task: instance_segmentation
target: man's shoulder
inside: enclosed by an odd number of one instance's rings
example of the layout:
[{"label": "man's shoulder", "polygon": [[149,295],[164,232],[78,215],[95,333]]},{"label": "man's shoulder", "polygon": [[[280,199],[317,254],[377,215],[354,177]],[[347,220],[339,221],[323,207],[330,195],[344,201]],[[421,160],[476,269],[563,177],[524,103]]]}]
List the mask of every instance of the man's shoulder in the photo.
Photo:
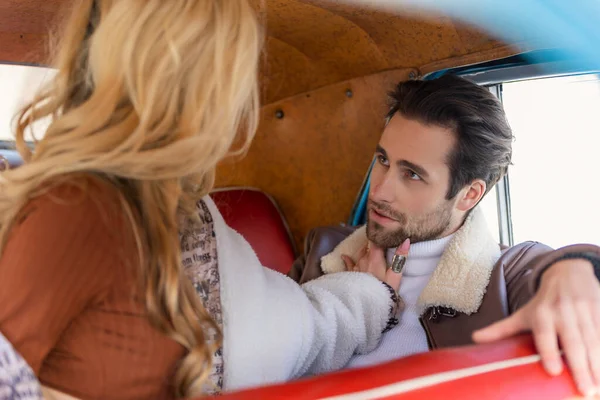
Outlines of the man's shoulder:
[{"label": "man's shoulder", "polygon": [[332,225],[318,227],[311,229],[305,240],[303,255],[296,259],[288,275],[288,276],[300,283],[304,283],[322,275],[321,264],[321,258],[330,253],[343,241],[355,231],[361,227],[359,226]]},{"label": "man's shoulder", "polygon": [[544,252],[553,251],[554,249],[547,245],[537,241],[526,241],[510,246],[506,246],[500,245],[503,257],[507,255],[511,256],[522,255],[531,252]]},{"label": "man's shoulder", "polygon": [[529,264],[534,260],[539,259],[554,251],[554,249],[542,243],[535,241],[525,241],[509,247],[504,247],[501,252],[501,256],[496,266],[502,265],[505,270],[519,270]]},{"label": "man's shoulder", "polygon": [[549,265],[557,260],[565,257],[582,256],[582,258],[591,258],[600,260],[600,247],[594,244],[580,243],[569,245],[555,249],[545,244],[535,241],[527,241],[513,246],[503,251],[501,260],[509,261],[514,260],[519,261],[520,265],[524,261],[536,260],[539,267],[543,267]]},{"label": "man's shoulder", "polygon": [[327,245],[326,247],[334,246],[331,250],[338,244],[355,231],[361,227],[359,226],[335,225],[328,226],[322,226],[311,229],[306,238],[306,245],[311,244],[306,248],[309,249],[314,245],[322,242]]}]

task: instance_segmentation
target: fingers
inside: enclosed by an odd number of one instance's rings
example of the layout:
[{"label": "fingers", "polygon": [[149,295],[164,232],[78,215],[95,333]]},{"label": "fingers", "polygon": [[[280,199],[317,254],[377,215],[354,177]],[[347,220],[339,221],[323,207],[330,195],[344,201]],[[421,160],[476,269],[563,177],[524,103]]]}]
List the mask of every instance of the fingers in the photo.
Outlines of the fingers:
[{"label": "fingers", "polygon": [[367,246],[368,250],[366,255],[359,261],[358,265],[360,266],[359,270],[362,272],[370,273],[378,279],[385,282],[385,273],[387,268],[385,254],[385,250],[371,242],[369,242]]},{"label": "fingers", "polygon": [[[388,269],[386,259],[385,249],[380,247],[370,241],[356,256],[354,259],[346,255],[342,255],[342,259],[346,267],[346,271],[353,271],[366,272],[371,274],[390,285],[394,289],[398,291],[402,275],[401,274],[402,268],[392,268]],[[402,267],[408,255],[410,246],[410,239],[406,239],[396,250],[394,258],[397,262],[397,257],[402,257]]]},{"label": "fingers", "polygon": [[397,248],[396,253],[397,254],[401,255],[408,256],[410,248],[410,245],[411,243],[409,238],[408,238]]},{"label": "fingers", "polygon": [[391,268],[386,271],[385,278],[385,282],[389,285],[397,292],[400,286],[401,281],[402,277],[402,273],[398,273],[394,272]]},{"label": "fingers", "polygon": [[355,263],[353,259],[346,255],[342,255],[341,257],[345,265],[347,271],[353,271],[355,266]]},{"label": "fingers", "polygon": [[581,333],[590,371],[592,383],[597,394],[600,386],[600,342],[594,321],[593,311],[589,304],[584,302],[575,303],[575,313],[577,317],[579,329]]},{"label": "fingers", "polygon": [[542,359],[542,363],[546,371],[552,376],[556,376],[562,373],[563,365],[561,354],[558,344],[558,340],[554,317],[551,309],[545,306],[538,306],[533,312],[531,325],[535,346]]},{"label": "fingers", "polygon": [[410,240],[406,239],[396,250],[395,254],[393,258],[391,268],[386,270],[385,278],[385,282],[389,284],[393,288],[397,291],[399,288],[402,277],[402,272],[408,256],[410,247]]},{"label": "fingers", "polygon": [[362,248],[355,257],[357,261],[361,260],[364,257],[369,253],[369,246],[367,245]]},{"label": "fingers", "polygon": [[579,330],[574,308],[570,302],[560,302],[558,306],[560,310],[561,321],[559,321],[558,333],[562,344],[567,361],[574,379],[581,393],[586,396],[593,395],[595,390],[584,345],[582,336]]},{"label": "fingers", "polygon": [[477,343],[489,343],[513,336],[521,332],[527,328],[525,325],[523,315],[522,317],[523,310],[520,310],[511,316],[473,333],[473,341]]},{"label": "fingers", "polygon": [[366,246],[362,248],[361,249],[355,257],[356,261],[351,257],[347,255],[343,254],[341,257],[345,265],[346,269],[346,271],[356,271],[361,260],[367,253],[368,249],[368,246]]},{"label": "fingers", "polygon": [[368,248],[368,252],[367,256],[370,264],[385,265],[385,250],[382,248],[371,242],[369,242]]},{"label": "fingers", "polygon": [[392,260],[392,264],[391,267],[392,271],[398,274],[402,272],[406,263],[408,255],[410,244],[409,239],[406,239],[396,250]]},{"label": "fingers", "polygon": [[[598,357],[600,357],[600,350],[596,346],[592,346],[595,348],[587,352],[590,356],[590,363],[592,367],[596,385],[597,390],[600,395],[600,382],[598,379],[597,373]],[[600,306],[597,302],[591,308],[590,317],[592,321],[594,329],[595,335],[600,335]]]},{"label": "fingers", "polygon": [[580,392],[587,396],[595,395],[600,384],[600,287],[591,269],[573,265],[574,260],[564,260],[551,267],[544,275],[539,290],[534,299],[536,303],[530,323],[534,332],[537,347],[543,360],[545,368],[552,374],[560,373],[563,364],[559,355],[557,341],[562,345],[567,364]]}]

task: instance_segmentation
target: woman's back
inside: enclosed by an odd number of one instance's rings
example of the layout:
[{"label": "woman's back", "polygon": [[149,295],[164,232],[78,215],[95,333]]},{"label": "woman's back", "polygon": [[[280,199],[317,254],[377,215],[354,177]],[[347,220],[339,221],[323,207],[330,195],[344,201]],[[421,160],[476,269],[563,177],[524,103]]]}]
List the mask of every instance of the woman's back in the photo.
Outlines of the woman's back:
[{"label": "woman's back", "polygon": [[[15,143],[25,163],[18,168],[1,172],[0,181],[0,329],[45,385],[70,395],[88,398],[137,398],[192,397],[205,393],[211,371],[221,367],[212,361],[221,341],[221,333],[182,269],[178,218],[197,219],[195,206],[212,188],[217,163],[229,154],[247,149],[258,120],[258,62],[260,55],[260,29],[251,5],[245,0],[80,0],[69,3],[71,11],[65,23],[53,64],[58,73],[16,117]],[[36,122],[47,117],[51,120],[42,137],[30,148],[25,137],[38,134]],[[63,184],[74,176],[105,176],[107,184],[87,179],[76,182],[80,188]],[[39,192],[48,183],[55,184],[51,192]]]},{"label": "woman's back", "polygon": [[106,399],[163,398],[172,396],[175,392],[172,384],[177,362],[186,354],[183,347],[151,326],[145,311],[144,296],[140,289],[138,253],[131,225],[124,217],[117,188],[97,178],[79,177],[55,187],[28,203],[15,224],[0,262],[0,330],[24,357],[44,384],[82,398]]}]

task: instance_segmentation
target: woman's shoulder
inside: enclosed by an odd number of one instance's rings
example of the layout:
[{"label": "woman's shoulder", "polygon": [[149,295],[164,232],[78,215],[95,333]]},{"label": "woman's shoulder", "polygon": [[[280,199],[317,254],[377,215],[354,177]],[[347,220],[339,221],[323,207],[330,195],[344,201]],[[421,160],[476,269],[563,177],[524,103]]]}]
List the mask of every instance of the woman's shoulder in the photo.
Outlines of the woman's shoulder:
[{"label": "woman's shoulder", "polygon": [[47,235],[54,236],[51,242],[62,241],[71,241],[75,237],[87,237],[86,242],[103,242],[121,246],[125,243],[131,243],[131,224],[124,209],[125,199],[118,187],[107,180],[91,175],[75,175],[62,177],[51,182],[47,182],[21,210],[18,214],[14,223],[11,236]]},{"label": "woman's shoulder", "polygon": [[122,196],[117,186],[102,178],[92,175],[79,174],[60,177],[45,183],[36,192],[32,199],[23,207],[19,220],[23,220],[33,213],[55,221],[61,220],[61,225],[71,220],[80,219],[91,221],[101,217],[103,219],[116,217],[122,213]]},{"label": "woman's shoulder", "polygon": [[91,174],[78,174],[76,175],[67,175],[45,183],[40,189],[39,194],[32,200],[41,203],[54,203],[60,206],[82,207],[92,207],[102,204],[105,206],[113,206],[119,203],[121,193],[119,189],[107,179]]}]

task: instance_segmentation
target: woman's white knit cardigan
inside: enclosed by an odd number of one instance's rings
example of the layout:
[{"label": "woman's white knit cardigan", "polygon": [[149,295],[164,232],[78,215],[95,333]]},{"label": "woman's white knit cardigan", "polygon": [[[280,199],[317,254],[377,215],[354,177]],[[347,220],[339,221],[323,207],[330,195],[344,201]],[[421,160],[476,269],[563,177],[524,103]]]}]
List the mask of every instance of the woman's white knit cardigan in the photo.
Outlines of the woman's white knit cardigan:
[{"label": "woman's white knit cardigan", "polygon": [[327,275],[300,286],[288,277],[262,266],[249,244],[236,232],[226,225],[220,213],[212,200],[206,196],[205,201],[213,217],[216,236],[221,288],[221,297],[223,320],[224,390],[230,390],[285,381],[305,375],[340,369],[346,365],[354,353],[363,353],[371,351],[377,346],[388,321],[392,301],[388,289],[375,277],[362,273],[344,272]]}]

